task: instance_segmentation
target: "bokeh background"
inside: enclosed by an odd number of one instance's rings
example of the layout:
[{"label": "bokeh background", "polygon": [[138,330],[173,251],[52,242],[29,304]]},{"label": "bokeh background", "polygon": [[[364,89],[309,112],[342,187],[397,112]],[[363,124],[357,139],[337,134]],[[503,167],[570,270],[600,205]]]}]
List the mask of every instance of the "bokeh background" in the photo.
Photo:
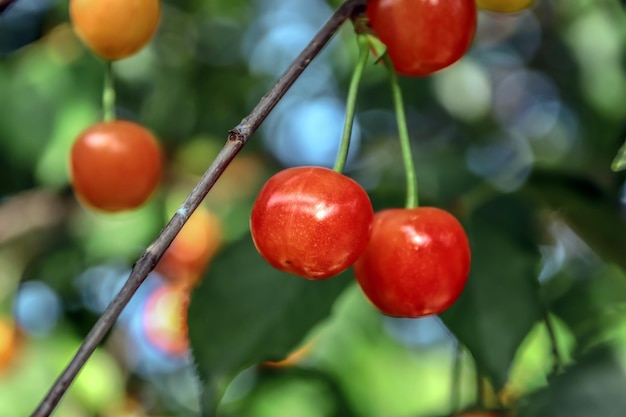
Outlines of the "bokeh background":
[{"label": "bokeh background", "polygon": [[[626,353],[626,239],[624,174],[610,170],[626,134],[626,12],[617,0],[537,0],[531,9],[511,16],[480,12],[478,32],[470,52],[457,64],[428,78],[401,79],[423,203],[449,209],[465,223],[473,246],[473,269],[467,289],[455,307],[441,317],[408,320],[384,318],[367,303],[349,273],[316,287],[266,270],[249,242],[248,215],[256,192],[271,174],[288,165],[333,165],[344,118],[345,95],[358,50],[348,22],[294,85],[215,186],[176,245],[140,289],[63,400],[56,415],[64,417],[193,416],[223,394],[219,415],[267,417],[414,417],[447,415],[467,406],[512,407],[519,416],[622,416],[626,405]],[[99,119],[104,65],[77,40],[68,21],[66,0],[17,0],[0,14],[0,417],[22,417],[31,413],[121,285],[141,252],[156,236],[224,144],[228,131],[244,118],[336,8],[338,0],[164,0],[161,25],[155,39],[137,55],[114,64],[118,117],[139,121],[156,133],[165,151],[168,167],[156,196],[138,211],[114,215],[96,214],[78,205],[69,186],[67,159],[71,144],[80,131]],[[404,177],[386,70],[372,63],[366,70],[359,95],[354,135],[346,173],[366,187],[377,209],[403,205]],[[196,284],[188,317],[195,365],[180,321],[182,282]],[[296,350],[288,364],[258,364]],[[562,368],[553,375],[555,341]]]}]

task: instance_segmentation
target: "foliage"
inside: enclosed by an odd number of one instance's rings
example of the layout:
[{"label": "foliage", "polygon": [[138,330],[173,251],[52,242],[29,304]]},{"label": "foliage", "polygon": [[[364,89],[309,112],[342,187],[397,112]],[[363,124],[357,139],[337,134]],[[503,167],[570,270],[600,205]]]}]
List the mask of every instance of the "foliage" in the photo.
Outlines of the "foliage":
[{"label": "foliage", "polygon": [[[441,317],[411,320],[380,316],[354,285],[351,271],[327,281],[311,282],[271,270],[256,253],[248,232],[251,204],[263,182],[282,167],[307,164],[332,166],[341,134],[344,98],[357,57],[356,41],[349,22],[298,80],[204,200],[203,207],[218,216],[223,225],[223,245],[192,292],[188,323],[192,349],[190,356],[172,355],[149,343],[142,327],[146,303],[153,292],[178,278],[154,272],[142,286],[59,407],[59,416],[158,416],[213,415],[230,416],[298,416],[413,417],[451,414],[456,340],[467,348],[458,358],[458,406],[508,406],[520,417],[621,415],[623,408],[626,277],[623,173],[610,170],[624,139],[626,108],[624,55],[626,14],[617,0],[556,2],[537,0],[531,10],[504,16],[481,11],[476,38],[467,56],[450,68],[426,78],[401,79],[423,205],[442,207],[456,214],[467,228],[472,248],[472,273],[460,300]],[[154,132],[165,149],[167,173],[149,204],[134,212],[110,215],[92,213],[77,202],[69,187],[67,159],[74,138],[100,117],[104,64],[83,46],[69,27],[66,2],[41,1],[38,7],[19,9],[28,0],[17,0],[0,13],[0,320],[12,329],[10,349],[0,341],[0,416],[19,417],[31,412],[123,282],[133,262],[155,238],[225,142],[228,131],[249,112],[340,2],[318,0],[164,1],[164,14],[155,39],[136,55],[114,64],[118,116],[140,122]],[[385,68],[377,64],[366,67],[358,100],[354,140],[346,172],[366,188],[376,210],[404,205],[404,174]],[[274,368],[264,365],[311,341],[310,350],[289,368]],[[476,395],[478,375],[489,381],[479,400]],[[561,363],[554,367],[554,340]]]}]

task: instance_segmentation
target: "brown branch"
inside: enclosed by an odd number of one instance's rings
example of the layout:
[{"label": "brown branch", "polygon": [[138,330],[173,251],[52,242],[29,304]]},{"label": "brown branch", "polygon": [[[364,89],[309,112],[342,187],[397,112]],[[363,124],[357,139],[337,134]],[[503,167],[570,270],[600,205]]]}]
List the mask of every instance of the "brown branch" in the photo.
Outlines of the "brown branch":
[{"label": "brown branch", "polygon": [[156,239],[144,252],[136,262],[126,283],[93,327],[70,362],[30,417],[49,417],[85,363],[117,319],[138,288],[150,273],[193,212],[199,205],[229,164],[313,59],[329,41],[345,21],[366,4],[366,0],[347,0],[334,13],[266,95],[263,96],[257,106],[234,128],[229,133],[227,142],[198,183]]}]

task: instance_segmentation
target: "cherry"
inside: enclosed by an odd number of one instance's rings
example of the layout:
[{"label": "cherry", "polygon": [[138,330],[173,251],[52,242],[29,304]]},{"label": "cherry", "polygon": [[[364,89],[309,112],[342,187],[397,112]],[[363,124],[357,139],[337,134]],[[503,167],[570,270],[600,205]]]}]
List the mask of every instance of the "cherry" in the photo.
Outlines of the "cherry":
[{"label": "cherry", "polygon": [[365,295],[384,314],[396,317],[414,318],[441,313],[453,304],[462,292],[468,277],[470,266],[470,246],[464,229],[455,217],[441,209],[429,207],[421,207],[410,209],[386,209],[375,214],[370,242],[366,250],[354,266],[354,273]]},{"label": "cherry", "polygon": [[476,0],[368,0],[366,14],[374,31],[387,48],[387,52],[397,73],[409,76],[425,76],[449,66],[461,58],[469,48],[475,33],[477,17]]},{"label": "cherry", "polygon": [[72,147],[70,157],[70,169],[73,188],[78,198],[88,206],[108,212],[115,212],[137,208],[146,202],[157,186],[160,179],[162,168],[162,159],[160,147],[152,134],[142,126],[129,121],[116,120],[97,123],[88,128],[79,135]]},{"label": "cherry", "polygon": [[160,0],[70,0],[69,7],[70,18],[75,32],[92,51],[101,57],[108,60],[118,60],[134,54],[146,45],[152,37],[157,29],[160,17]]},{"label": "cherry", "polygon": [[373,217],[373,209],[368,195],[360,185],[349,177],[323,167],[294,167],[278,172],[265,183],[257,197],[252,208],[250,224],[252,237],[258,251],[267,262],[277,269],[309,279],[320,280],[337,275],[352,265],[365,249],[370,236]]}]

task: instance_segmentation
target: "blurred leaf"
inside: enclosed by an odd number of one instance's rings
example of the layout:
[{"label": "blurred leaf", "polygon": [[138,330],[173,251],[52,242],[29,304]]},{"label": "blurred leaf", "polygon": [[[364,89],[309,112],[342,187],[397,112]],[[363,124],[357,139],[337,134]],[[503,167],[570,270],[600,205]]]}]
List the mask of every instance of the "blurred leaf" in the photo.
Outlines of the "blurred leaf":
[{"label": "blurred leaf", "polygon": [[588,179],[580,178],[565,174],[538,172],[534,172],[524,190],[540,202],[546,204],[558,212],[570,227],[601,257],[606,261],[615,263],[626,270],[626,238],[626,222],[621,212],[618,196],[607,195]]},{"label": "blurred leaf", "polygon": [[265,369],[258,375],[259,379],[256,386],[249,399],[239,408],[224,415],[233,417],[290,415],[298,416],[307,415],[342,417],[355,417],[359,416],[346,397],[344,390],[337,378],[326,372],[312,368],[291,367],[279,370],[271,369]]},{"label": "blurred leaf", "polygon": [[212,416],[220,397],[219,387],[247,367],[266,360],[278,360],[286,357],[311,328],[328,315],[335,300],[351,281],[346,274],[325,281],[310,281],[275,270],[265,262],[257,252],[250,238],[246,237],[226,248],[213,262],[201,285],[193,292],[188,315],[189,335],[198,373],[204,383],[202,404],[205,416]]},{"label": "blurred leaf", "polygon": [[[550,307],[552,312],[559,316],[570,328],[576,337],[579,351],[583,350],[603,337],[607,335],[607,331],[624,322],[624,313],[626,305],[626,274],[619,268],[613,265],[606,265],[593,275],[576,280],[574,284],[565,294],[560,296],[551,303]],[[553,285],[560,285],[558,277],[556,281],[551,281],[546,285],[548,290]],[[562,273],[567,275],[567,269]]]},{"label": "blurred leaf", "polygon": [[611,169],[614,171],[620,171],[626,169],[626,141],[620,148],[611,165]]},{"label": "blurred leaf", "polygon": [[505,196],[492,200],[474,212],[467,225],[472,251],[472,268],[467,286],[457,303],[442,315],[442,319],[459,340],[466,345],[474,357],[480,371],[491,380],[498,391],[508,379],[509,368],[519,346],[534,325],[542,316],[542,308],[540,304],[537,277],[540,255],[533,236],[533,218],[531,207],[515,198]]},{"label": "blurred leaf", "polygon": [[626,408],[626,376],[624,372],[623,365],[615,351],[608,347],[601,347],[580,358],[577,363],[569,368],[562,374],[552,379],[549,386],[535,393],[524,401],[518,415],[522,417],[588,417],[592,416],[613,417],[622,417]]}]

